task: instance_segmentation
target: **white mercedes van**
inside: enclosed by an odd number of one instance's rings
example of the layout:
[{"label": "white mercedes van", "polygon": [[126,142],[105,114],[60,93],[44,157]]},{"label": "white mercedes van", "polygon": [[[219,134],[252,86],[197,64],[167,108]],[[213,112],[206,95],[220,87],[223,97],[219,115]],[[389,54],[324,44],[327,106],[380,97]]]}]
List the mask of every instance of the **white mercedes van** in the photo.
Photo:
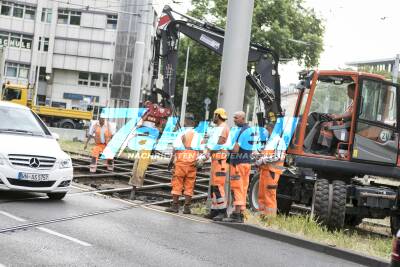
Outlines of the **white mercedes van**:
[{"label": "white mercedes van", "polygon": [[46,193],[50,199],[62,199],[66,195],[73,177],[72,161],[69,155],[62,151],[56,139],[56,135],[53,135],[37,115],[27,107],[9,102],[0,101],[0,190],[20,191],[39,192]]}]

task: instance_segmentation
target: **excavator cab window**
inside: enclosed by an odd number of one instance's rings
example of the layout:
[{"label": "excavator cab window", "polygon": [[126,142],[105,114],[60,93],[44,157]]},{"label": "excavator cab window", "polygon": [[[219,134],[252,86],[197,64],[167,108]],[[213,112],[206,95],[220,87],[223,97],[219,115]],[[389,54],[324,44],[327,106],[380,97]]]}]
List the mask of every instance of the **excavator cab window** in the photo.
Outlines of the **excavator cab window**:
[{"label": "excavator cab window", "polygon": [[21,90],[19,89],[9,88],[5,88],[4,90],[3,88],[3,93],[2,100],[7,101],[16,100],[20,100],[21,98]]},{"label": "excavator cab window", "polygon": [[351,122],[347,121],[341,122],[333,121],[332,116],[344,114],[352,105],[353,100],[349,97],[347,88],[349,84],[354,83],[353,79],[349,76],[319,76],[315,88],[308,116],[304,142],[304,150],[309,153],[318,154],[330,155],[332,156],[336,154],[336,149],[339,143],[348,143],[349,137],[349,133]]}]

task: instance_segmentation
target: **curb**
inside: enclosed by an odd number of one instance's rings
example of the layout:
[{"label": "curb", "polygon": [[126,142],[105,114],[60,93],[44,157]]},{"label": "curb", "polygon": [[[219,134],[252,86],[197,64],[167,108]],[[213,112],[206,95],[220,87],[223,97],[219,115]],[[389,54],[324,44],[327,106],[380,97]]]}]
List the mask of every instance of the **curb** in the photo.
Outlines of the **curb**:
[{"label": "curb", "polygon": [[317,242],[308,240],[297,236],[293,236],[283,232],[271,229],[268,229],[253,225],[232,223],[217,223],[219,224],[239,230],[264,237],[283,242],[296,246],[311,250],[322,253],[349,261],[367,266],[380,267],[386,267],[389,265],[389,261],[375,257],[369,256],[355,252],[338,248]]}]

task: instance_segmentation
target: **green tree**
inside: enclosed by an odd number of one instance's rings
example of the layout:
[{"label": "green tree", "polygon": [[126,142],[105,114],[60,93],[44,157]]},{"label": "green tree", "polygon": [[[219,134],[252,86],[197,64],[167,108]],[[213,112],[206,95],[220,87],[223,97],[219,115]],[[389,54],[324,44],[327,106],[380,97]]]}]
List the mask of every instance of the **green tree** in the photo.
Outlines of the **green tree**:
[{"label": "green tree", "polygon": [[[317,66],[320,54],[323,50],[323,40],[324,27],[321,20],[316,15],[314,10],[305,8],[302,0],[256,0],[254,8],[252,26],[252,41],[271,48],[277,52],[280,58],[290,58],[296,60],[307,67]],[[203,119],[205,111],[203,101],[206,96],[213,100],[210,109],[211,113],[216,107],[218,92],[221,58],[210,51],[188,39],[183,37],[180,44],[179,55],[179,63],[177,71],[177,84],[175,104],[180,107],[182,91],[186,52],[187,47],[191,46],[187,86],[188,84],[189,90],[187,111],[194,113],[197,119]],[[189,12],[191,16],[204,20],[204,18],[224,29],[226,19],[227,5],[228,0],[192,0],[193,9]],[[253,103],[254,92],[246,88],[245,106]]]}]

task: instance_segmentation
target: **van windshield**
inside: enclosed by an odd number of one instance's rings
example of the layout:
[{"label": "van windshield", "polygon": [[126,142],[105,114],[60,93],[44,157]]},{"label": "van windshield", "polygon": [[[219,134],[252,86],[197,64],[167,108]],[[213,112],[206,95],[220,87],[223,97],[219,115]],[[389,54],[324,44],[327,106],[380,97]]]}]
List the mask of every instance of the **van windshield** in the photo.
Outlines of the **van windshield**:
[{"label": "van windshield", "polygon": [[36,135],[50,135],[50,133],[43,123],[39,119],[36,114],[34,114],[31,110],[18,108],[8,107],[0,107],[0,133],[9,132],[21,134]]}]

